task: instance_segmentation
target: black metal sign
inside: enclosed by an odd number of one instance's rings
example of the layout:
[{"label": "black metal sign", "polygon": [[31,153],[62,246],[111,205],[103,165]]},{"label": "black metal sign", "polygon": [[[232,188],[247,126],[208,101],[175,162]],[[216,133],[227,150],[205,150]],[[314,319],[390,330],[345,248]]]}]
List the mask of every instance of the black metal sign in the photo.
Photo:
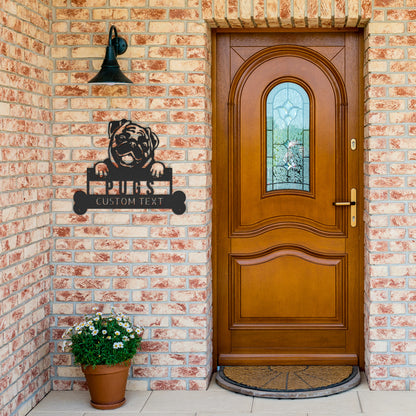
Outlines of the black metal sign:
[{"label": "black metal sign", "polygon": [[124,120],[110,122],[108,130],[110,141],[108,151],[109,157],[103,161],[95,164],[93,168],[87,168],[87,192],[77,191],[74,195],[74,212],[80,215],[84,214],[89,208],[104,209],[171,209],[176,214],[180,215],[184,213],[186,208],[185,204],[186,196],[182,191],[173,192],[172,183],[172,169],[166,167],[163,163],[154,160],[154,151],[159,144],[159,138],[150,129],[128,120]]}]

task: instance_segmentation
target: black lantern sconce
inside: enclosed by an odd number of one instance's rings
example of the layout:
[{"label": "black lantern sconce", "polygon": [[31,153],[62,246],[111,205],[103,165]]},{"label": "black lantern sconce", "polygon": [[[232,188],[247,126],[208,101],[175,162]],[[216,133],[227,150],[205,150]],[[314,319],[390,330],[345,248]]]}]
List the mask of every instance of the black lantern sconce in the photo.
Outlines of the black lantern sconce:
[{"label": "black lantern sconce", "polygon": [[116,58],[119,55],[123,54],[128,48],[126,40],[118,36],[115,26],[111,26],[109,33],[108,45],[106,48],[106,53],[102,64],[101,69],[97,75],[89,81],[89,83],[108,84],[119,84],[132,83],[132,81],[125,76],[122,72]]}]

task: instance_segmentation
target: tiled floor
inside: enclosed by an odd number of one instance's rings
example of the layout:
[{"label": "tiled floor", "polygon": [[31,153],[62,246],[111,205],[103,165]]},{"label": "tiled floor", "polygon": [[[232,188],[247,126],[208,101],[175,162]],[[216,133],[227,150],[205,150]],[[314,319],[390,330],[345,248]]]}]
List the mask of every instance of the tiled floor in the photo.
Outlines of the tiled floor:
[{"label": "tiled floor", "polygon": [[92,408],[89,404],[89,393],[72,391],[64,392],[51,392],[27,416],[95,416],[100,413],[106,416],[251,416],[354,416],[362,415],[369,416],[416,416],[416,392],[370,392],[363,375],[363,380],[360,386],[347,392],[323,398],[290,400],[264,399],[248,397],[224,390],[218,386],[213,381],[207,391],[155,391],[151,392],[133,391],[128,391],[126,395],[126,404],[121,408],[111,411],[102,411]]}]

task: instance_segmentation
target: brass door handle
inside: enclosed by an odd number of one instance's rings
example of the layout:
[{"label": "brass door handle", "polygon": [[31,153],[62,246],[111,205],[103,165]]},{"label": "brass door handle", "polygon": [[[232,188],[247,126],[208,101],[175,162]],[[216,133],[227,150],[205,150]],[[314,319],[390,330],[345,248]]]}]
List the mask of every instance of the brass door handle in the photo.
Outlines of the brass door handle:
[{"label": "brass door handle", "polygon": [[351,214],[350,212],[351,218],[351,227],[356,227],[356,198],[357,200],[356,193],[357,195],[356,190],[357,189],[353,188],[351,190],[351,201],[343,202],[333,202],[334,207],[335,206],[351,206]]},{"label": "brass door handle", "polygon": [[352,201],[347,201],[349,202],[333,202],[333,205],[336,206],[349,206],[356,205],[356,202]]}]

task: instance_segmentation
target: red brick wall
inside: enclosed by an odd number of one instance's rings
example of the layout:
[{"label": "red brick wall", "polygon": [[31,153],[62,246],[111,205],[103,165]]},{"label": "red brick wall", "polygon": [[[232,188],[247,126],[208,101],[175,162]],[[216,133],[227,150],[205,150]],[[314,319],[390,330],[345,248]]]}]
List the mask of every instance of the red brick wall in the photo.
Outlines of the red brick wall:
[{"label": "red brick wall", "polygon": [[[62,352],[60,336],[65,328],[95,305],[108,311],[111,306],[132,316],[136,323],[146,326],[142,351],[135,358],[128,389],[202,389],[207,386],[211,359],[211,293],[210,244],[211,227],[210,150],[210,92],[209,35],[200,15],[199,1],[193,0],[152,0],[148,2],[133,0],[112,0],[108,3],[102,0],[54,1],[53,40],[54,169],[52,178],[54,186],[53,209],[54,235],[53,332],[55,376],[53,389],[85,388],[84,381],[70,354]],[[108,122],[125,118],[152,129],[161,141],[154,157],[173,169],[174,189],[183,191],[187,197],[185,215],[175,215],[169,210],[100,210],[92,210],[81,216],[72,213],[74,191],[86,188],[86,169],[107,157],[108,138],[107,134]],[[111,23],[116,26],[118,34],[126,39],[129,46],[127,52],[117,58],[121,67],[134,84],[127,86],[109,86],[87,84],[101,66]]]},{"label": "red brick wall", "polygon": [[412,0],[394,0],[390,1],[376,0],[374,4],[372,22],[366,27],[365,40],[366,71],[365,76],[366,93],[365,102],[365,127],[366,141],[365,145],[366,225],[366,361],[370,387],[379,390],[416,390],[416,335],[415,330],[416,322],[414,318],[416,293],[415,240],[415,215],[416,183],[414,179],[416,152],[415,123],[416,89],[414,85],[416,78],[415,52],[416,26],[414,22],[416,15],[416,2]]},{"label": "red brick wall", "polygon": [[51,149],[52,145],[50,95],[51,97],[50,74],[51,66],[49,28],[51,13],[48,1],[35,0],[26,3],[10,0],[0,4],[0,199],[0,271],[0,414],[6,416],[12,414],[25,414],[50,388],[49,320],[51,271],[50,266],[51,230]]},{"label": "red brick wall", "polygon": [[[210,164],[211,141],[210,66],[210,35],[203,18],[213,27],[341,28],[359,26],[364,28],[365,49],[365,235],[366,369],[372,389],[397,390],[416,389],[416,352],[415,290],[416,286],[415,169],[416,47],[415,0],[315,1],[311,2],[280,0],[241,2],[182,0],[54,0],[49,8],[47,2],[7,0],[1,4],[0,59],[0,177],[1,221],[0,388],[0,412],[23,415],[49,388],[49,340],[51,340],[54,389],[84,388],[83,379],[69,354],[61,351],[61,332],[94,306],[107,310],[112,306],[133,316],[136,322],[146,327],[143,349],[136,357],[128,387],[134,389],[205,389],[211,367],[211,197]],[[81,217],[72,212],[72,193],[86,187],[86,169],[107,156],[107,122],[125,117],[152,128],[162,140],[155,157],[174,169],[174,188],[187,194],[187,212],[179,217],[167,211],[90,211]],[[115,24],[120,35],[128,39],[129,49],[118,61],[135,85],[106,87],[86,84],[101,66],[110,24]]]}]

